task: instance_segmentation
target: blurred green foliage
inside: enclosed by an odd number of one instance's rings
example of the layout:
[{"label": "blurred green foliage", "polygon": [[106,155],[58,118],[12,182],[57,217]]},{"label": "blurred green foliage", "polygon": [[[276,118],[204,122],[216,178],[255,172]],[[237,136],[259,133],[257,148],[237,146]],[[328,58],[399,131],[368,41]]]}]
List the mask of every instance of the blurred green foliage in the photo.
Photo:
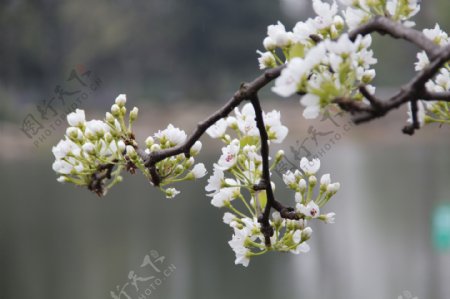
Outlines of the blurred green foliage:
[{"label": "blurred green foliage", "polygon": [[[204,0],[99,0],[95,1],[43,0],[4,0],[0,6],[0,93],[2,97],[2,108],[16,106],[25,103],[36,103],[52,94],[55,85],[65,81],[70,70],[76,65],[83,64],[98,74],[104,82],[109,97],[119,92],[133,93],[134,98],[159,101],[194,100],[218,100],[228,95],[243,81],[251,79],[258,73],[256,49],[261,49],[267,26],[281,20],[289,29],[298,20],[304,19],[312,13],[309,2],[303,15],[296,18],[283,13],[281,0],[273,1],[248,0],[244,1]],[[375,46],[375,54],[383,63],[377,66],[378,77],[376,83],[391,86],[401,84],[410,77],[413,71],[412,63],[417,50],[403,43],[399,44],[387,38],[376,38],[380,43]],[[419,29],[423,26],[432,27],[437,20],[448,32],[450,3],[446,0],[430,0],[423,4],[423,9],[417,19]],[[0,116],[3,120],[8,113],[5,108]]]}]

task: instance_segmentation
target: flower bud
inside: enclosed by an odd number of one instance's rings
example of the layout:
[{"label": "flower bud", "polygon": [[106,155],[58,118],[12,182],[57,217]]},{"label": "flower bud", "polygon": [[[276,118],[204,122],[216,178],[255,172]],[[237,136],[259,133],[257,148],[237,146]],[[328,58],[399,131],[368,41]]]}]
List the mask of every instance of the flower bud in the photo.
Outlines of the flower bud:
[{"label": "flower bud", "polygon": [[106,122],[107,122],[112,125],[114,125],[115,119],[113,115],[111,113],[107,112],[106,113],[105,118]]},{"label": "flower bud", "polygon": [[229,224],[230,226],[231,222],[237,217],[235,215],[229,212],[226,212],[223,217],[223,221],[225,224]]},{"label": "flower bud", "polygon": [[317,183],[317,179],[316,177],[312,175],[313,176],[311,176],[308,178],[309,184],[311,188],[315,188],[314,187]]},{"label": "flower bud", "polygon": [[134,122],[137,119],[138,115],[138,111],[139,111],[137,107],[134,107],[130,112],[129,119],[130,117],[130,122]]},{"label": "flower bud", "polygon": [[110,143],[113,139],[113,137],[110,132],[106,132],[104,135],[104,138],[107,143]]},{"label": "flower bud", "polygon": [[295,202],[297,203],[301,203],[303,198],[302,194],[300,192],[296,192],[295,195]]},{"label": "flower bud", "polygon": [[122,107],[120,108],[120,112],[122,115],[126,115],[127,110],[126,107]]},{"label": "flower bud", "polygon": [[270,37],[266,37],[263,41],[263,45],[264,47],[267,51],[271,51],[275,50],[276,46],[277,46],[275,41]]},{"label": "flower bud", "polygon": [[91,130],[88,128],[86,128],[84,134],[86,137],[87,138],[90,140],[95,140],[97,139],[97,135]]},{"label": "flower bud", "polygon": [[303,179],[302,178],[299,182],[299,186],[300,192],[304,192],[306,189],[307,184],[305,180]]},{"label": "flower bud", "polygon": [[146,146],[147,148],[151,148],[154,143],[154,139],[150,136],[145,140]]},{"label": "flower bud", "polygon": [[306,240],[310,239],[312,233],[312,229],[310,227],[306,227],[306,228],[302,230],[301,237],[302,241],[308,241]]},{"label": "flower bud", "polygon": [[117,104],[113,104],[111,107],[111,111],[112,115],[116,117],[120,115],[120,108]]},{"label": "flower bud", "polygon": [[119,94],[115,100],[115,102],[119,107],[123,107],[126,103],[126,94]]},{"label": "flower bud", "polygon": [[63,183],[69,180],[67,178],[66,176],[59,176],[57,179],[57,180],[59,183]]},{"label": "flower bud", "polygon": [[190,154],[193,156],[197,155],[200,151],[202,147],[202,143],[200,141],[196,141],[193,146],[192,146],[190,150]]},{"label": "flower bud", "polygon": [[275,163],[278,164],[283,158],[285,154],[286,153],[282,150],[281,150],[277,151],[277,152],[275,156]]},{"label": "flower bud", "polygon": [[153,144],[150,148],[151,153],[152,152],[157,151],[159,151],[161,148],[159,144]]},{"label": "flower bud", "polygon": [[119,140],[117,143],[118,150],[121,152],[125,151],[126,147],[125,142],[123,140]]},{"label": "flower bud", "polygon": [[94,144],[90,143],[92,142],[88,142],[86,143],[82,146],[82,150],[88,154],[92,154],[94,152],[95,148]]},{"label": "flower bud", "polygon": [[335,193],[340,189],[340,183],[336,182],[338,183],[329,184],[327,188],[327,192],[330,193],[334,194]]},{"label": "flower bud", "polygon": [[129,158],[133,160],[135,158],[137,158],[137,154],[134,147],[130,145],[127,145],[126,148],[126,153]]},{"label": "flower bud", "polygon": [[82,140],[83,139],[83,135],[80,129],[75,127],[68,127],[66,130],[66,134],[70,139],[74,141],[78,140]]},{"label": "flower bud", "polygon": [[171,198],[173,198],[180,193],[179,191],[174,188],[169,188],[165,190],[166,196],[166,197],[170,199]]},{"label": "flower bud", "polygon": [[191,172],[196,180],[197,179],[204,177],[206,175],[207,171],[203,163],[200,163],[195,165]]},{"label": "flower bud", "polygon": [[186,168],[190,168],[194,163],[195,161],[191,156],[188,160],[187,159],[185,163],[184,163]]},{"label": "flower bud", "polygon": [[180,174],[184,172],[185,168],[181,165],[177,165],[174,170],[174,174],[175,176]]}]

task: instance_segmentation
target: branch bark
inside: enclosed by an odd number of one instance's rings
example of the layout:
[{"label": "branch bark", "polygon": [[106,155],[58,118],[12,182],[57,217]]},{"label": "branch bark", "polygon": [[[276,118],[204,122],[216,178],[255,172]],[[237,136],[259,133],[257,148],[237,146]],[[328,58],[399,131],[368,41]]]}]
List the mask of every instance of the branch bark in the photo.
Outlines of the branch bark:
[{"label": "branch bark", "polygon": [[230,100],[225,105],[203,121],[198,123],[196,130],[193,133],[185,142],[175,147],[164,150],[153,152],[148,155],[144,153],[141,153],[141,157],[145,162],[145,166],[148,167],[152,176],[152,181],[154,185],[159,186],[160,180],[155,168],[155,164],[164,159],[173,156],[184,153],[187,156],[189,156],[190,149],[196,141],[200,139],[207,129],[220,119],[225,117],[245,100],[251,99],[258,91],[280,75],[281,71],[286,65],[283,65],[269,70],[249,83],[243,83]]}]

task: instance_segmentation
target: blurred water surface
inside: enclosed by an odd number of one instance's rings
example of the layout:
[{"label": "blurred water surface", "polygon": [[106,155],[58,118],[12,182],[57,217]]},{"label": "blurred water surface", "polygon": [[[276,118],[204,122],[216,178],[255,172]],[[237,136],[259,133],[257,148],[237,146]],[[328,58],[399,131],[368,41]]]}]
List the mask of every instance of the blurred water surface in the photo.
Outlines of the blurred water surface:
[{"label": "blurred water surface", "polygon": [[[145,256],[156,252],[165,258],[160,270],[172,265],[176,268],[147,298],[349,298],[397,298],[405,290],[420,298],[448,298],[448,253],[440,253],[431,248],[430,231],[430,213],[436,202],[449,199],[449,144],[390,145],[356,144],[351,141],[337,146],[322,160],[322,170],[332,173],[332,179],[342,182],[342,189],[326,209],[338,213],[335,225],[315,224],[310,253],[297,256],[286,254],[269,254],[252,260],[248,268],[233,265],[234,255],[227,242],[231,237],[231,230],[221,222],[222,212],[211,205],[203,190],[204,182],[181,185],[182,194],[176,200],[167,200],[141,177],[126,176],[124,182],[111,190],[106,198],[97,198],[86,190],[56,183],[49,159],[33,159],[26,161],[0,161],[1,201],[1,298],[69,299],[90,298],[112,298],[110,292],[128,282],[128,273],[133,271],[141,277],[148,277],[152,269],[140,267]],[[277,183],[277,197],[288,203],[292,197],[282,185]],[[131,284],[127,289],[131,299],[139,297]]]}]

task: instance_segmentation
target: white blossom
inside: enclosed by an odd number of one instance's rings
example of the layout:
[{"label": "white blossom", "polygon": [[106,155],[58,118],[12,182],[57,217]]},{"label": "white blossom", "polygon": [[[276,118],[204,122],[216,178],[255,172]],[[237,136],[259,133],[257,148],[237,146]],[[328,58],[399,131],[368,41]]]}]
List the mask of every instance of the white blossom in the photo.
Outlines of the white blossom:
[{"label": "white blossom", "polygon": [[127,98],[126,99],[126,94],[120,94],[116,97],[115,102],[118,106],[122,107],[126,104]]},{"label": "white blossom", "polygon": [[74,169],[73,165],[72,165],[66,161],[62,160],[55,160],[52,166],[52,169],[56,172],[62,174],[70,174],[73,169]]},{"label": "white blossom", "polygon": [[167,140],[169,141],[171,146],[175,146],[180,144],[184,142],[186,140],[187,136],[185,132],[185,131],[179,129],[179,128],[175,127],[171,124],[169,124],[167,128],[162,131],[161,130],[157,132],[154,136],[160,140]]},{"label": "white blossom", "polygon": [[306,174],[311,175],[315,174],[319,169],[320,167],[320,160],[316,158],[309,161],[307,158],[303,157],[300,162],[300,167]]},{"label": "white blossom", "polygon": [[332,183],[327,186],[327,192],[332,193],[336,193],[340,188],[340,183],[336,182],[337,183]]},{"label": "white blossom", "polygon": [[202,144],[201,142],[197,140],[191,148],[190,150],[192,154],[192,155],[196,155],[200,152],[202,148]]},{"label": "white blossom", "polygon": [[297,207],[296,207],[299,212],[308,217],[316,218],[320,216],[320,211],[319,207],[315,202],[311,201],[306,205],[306,206],[302,204],[297,204]]},{"label": "white blossom", "polygon": [[282,48],[287,46],[292,43],[292,33],[286,31],[285,27],[282,23],[278,21],[279,22],[275,25],[269,25],[267,31],[268,38],[271,40],[267,40],[264,44],[269,46],[265,48],[270,51],[271,46],[274,44],[278,47]]},{"label": "white blossom", "polygon": [[228,127],[227,122],[225,119],[221,118],[206,130],[206,133],[212,138],[219,138],[223,136],[224,135],[227,128]]},{"label": "white blossom", "polygon": [[330,174],[326,174],[322,175],[322,176],[320,180],[320,184],[326,186],[327,186],[331,183]]},{"label": "white blossom", "polygon": [[229,212],[225,212],[223,218],[223,222],[226,224],[231,224],[231,223],[235,218],[236,220],[236,216],[233,214]]},{"label": "white blossom", "polygon": [[289,170],[282,176],[282,177],[285,184],[288,186],[296,183],[296,178],[293,172]]},{"label": "white blossom", "polygon": [[224,188],[220,189],[218,193],[214,194],[212,199],[211,202],[212,205],[219,208],[224,207],[226,203],[231,202],[234,198],[236,192],[236,188],[232,188],[226,187],[228,188]]},{"label": "white blossom", "polygon": [[332,224],[335,223],[335,215],[337,215],[333,212],[329,213],[328,213],[324,215],[323,216],[323,221],[328,224]]},{"label": "white blossom", "polygon": [[259,68],[262,69],[271,68],[276,67],[276,60],[273,54],[270,52],[269,51],[265,52],[257,51],[257,52],[260,56],[258,59],[259,64]]},{"label": "white blossom", "polygon": [[272,142],[276,143],[280,143],[284,140],[288,133],[288,129],[287,127],[282,125],[281,122],[281,115],[279,111],[274,110],[266,114],[265,112],[263,115],[264,123],[266,127],[269,138]]},{"label": "white blossom", "polygon": [[250,261],[249,255],[249,251],[244,245],[245,241],[248,236],[248,229],[239,229],[235,228],[234,233],[232,237],[232,240],[228,242],[230,246],[233,250],[235,252],[236,258],[235,263],[236,265],[241,264],[246,267],[247,267]]},{"label": "white blossom", "polygon": [[73,112],[67,115],[67,120],[70,126],[77,127],[82,126],[85,122],[85,114],[84,110],[76,109],[75,112]]},{"label": "white blossom", "polygon": [[66,139],[64,140],[60,140],[57,145],[52,147],[52,152],[54,155],[56,159],[61,159],[71,154],[75,156],[79,156],[80,152],[80,150],[79,146],[70,140]]},{"label": "white blossom", "polygon": [[88,142],[84,144],[83,144],[82,148],[84,152],[88,153],[89,154],[94,152],[95,148],[94,144],[90,143],[92,142]]},{"label": "white blossom", "polygon": [[320,113],[320,97],[316,95],[308,93],[301,98],[300,102],[305,108],[303,112],[303,115],[305,119],[314,119],[318,117]]},{"label": "white blossom", "polygon": [[95,119],[86,122],[86,126],[87,130],[89,130],[94,134],[98,136],[101,136],[110,130],[108,125],[104,122],[100,120],[95,120]]},{"label": "white blossom", "polygon": [[334,21],[334,17],[337,13],[338,8],[336,3],[334,0],[331,4],[324,2],[320,0],[313,0],[313,8],[315,12],[318,16],[315,18],[316,24],[319,30],[320,29],[328,27],[332,25]]},{"label": "white blossom", "polygon": [[301,234],[302,236],[302,231],[300,230],[296,230],[293,235],[293,241],[298,244],[297,245],[295,248],[291,249],[291,252],[295,254],[304,253],[306,253],[310,251],[310,247],[305,241],[301,242],[302,241]]},{"label": "white blossom", "polygon": [[434,25],[436,26],[432,29],[424,29],[423,32],[426,37],[431,40],[436,44],[442,46],[446,45],[449,41],[448,38],[448,34],[440,29],[440,26],[437,24]]},{"label": "white blossom", "polygon": [[173,198],[181,192],[174,188],[169,188],[165,190],[166,198],[170,199]]},{"label": "white blossom", "polygon": [[194,176],[196,179],[204,177],[206,175],[207,171],[203,163],[199,163],[194,166],[191,172]]},{"label": "white blossom", "polygon": [[365,23],[372,17],[371,14],[364,10],[352,8],[353,7],[348,7],[344,12],[343,14],[348,27],[349,27],[349,30],[352,30]]},{"label": "white blossom", "polygon": [[240,149],[240,144],[239,140],[235,139],[227,146],[223,148],[222,149],[222,154],[218,162],[218,167],[223,170],[227,170],[235,165],[237,161],[237,157]]},{"label": "white blossom", "polygon": [[293,37],[295,41],[300,43],[303,44],[310,40],[310,36],[314,34],[317,34],[317,30],[310,20],[306,22],[297,22],[293,29]]},{"label": "white blossom", "polygon": [[209,192],[217,193],[221,188],[224,182],[224,172],[216,165],[215,164],[214,167],[213,173],[208,180],[208,184],[205,188],[206,191]]}]

